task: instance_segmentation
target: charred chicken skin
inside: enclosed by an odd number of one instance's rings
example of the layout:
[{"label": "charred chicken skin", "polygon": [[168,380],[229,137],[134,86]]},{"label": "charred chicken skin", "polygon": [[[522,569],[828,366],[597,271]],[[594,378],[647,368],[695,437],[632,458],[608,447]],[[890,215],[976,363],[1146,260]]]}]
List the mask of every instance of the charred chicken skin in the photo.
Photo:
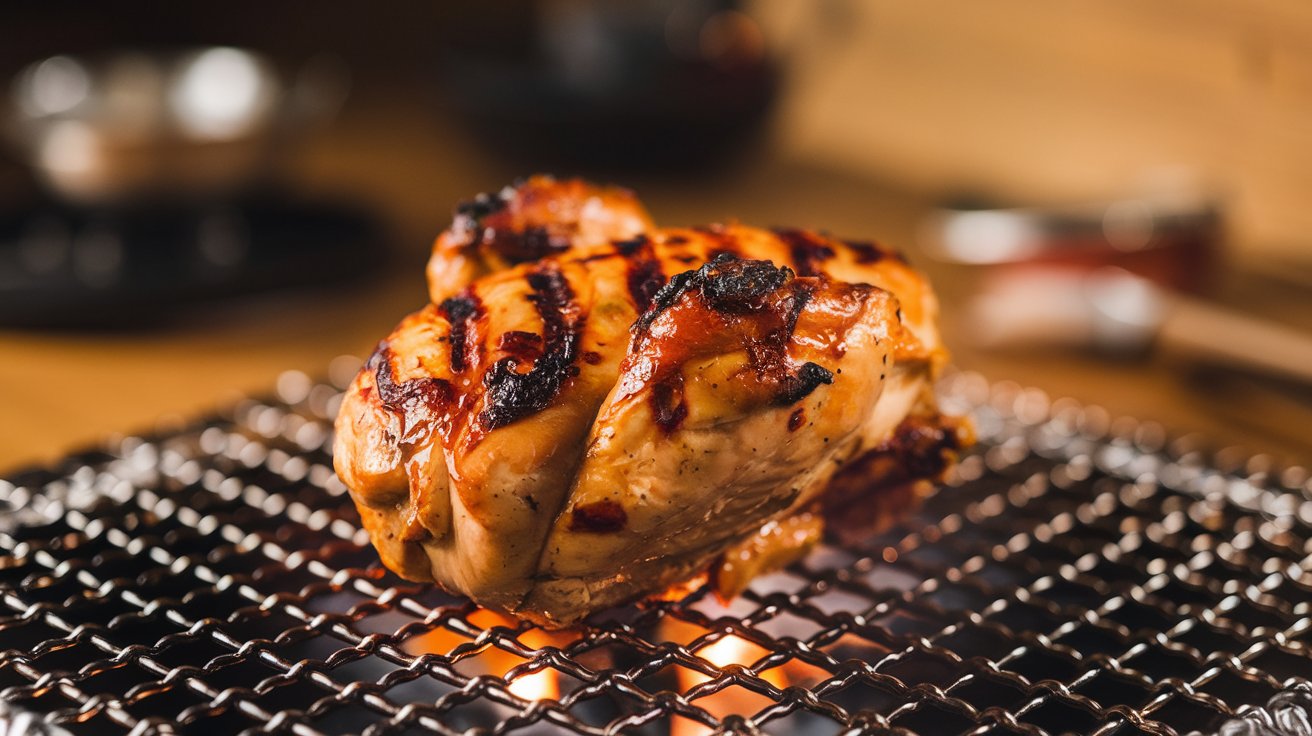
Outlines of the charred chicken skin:
[{"label": "charred chicken skin", "polygon": [[654,228],[643,206],[630,191],[616,187],[596,187],[580,180],[559,181],[540,174],[503,190],[495,195],[483,194],[458,206],[451,227],[437,238],[427,272],[432,302],[438,303],[469,285],[474,279],[519,264],[588,247],[603,246],[618,240],[627,240]]},{"label": "charred chicken skin", "polygon": [[438,239],[428,270],[432,303],[408,317],[380,344],[345,395],[336,426],[335,463],[386,566],[409,580],[437,582],[482,604],[549,626],[570,625],[599,609],[662,591],[709,573],[726,595],[742,589],[754,574],[795,558],[819,538],[827,503],[878,507],[877,524],[914,486],[942,472],[966,437],[957,425],[937,414],[930,385],[946,358],[935,326],[936,302],[926,282],[893,251],[798,230],[765,230],[736,225],[657,230],[633,196],[622,190],[536,177],[458,209],[454,228]]}]

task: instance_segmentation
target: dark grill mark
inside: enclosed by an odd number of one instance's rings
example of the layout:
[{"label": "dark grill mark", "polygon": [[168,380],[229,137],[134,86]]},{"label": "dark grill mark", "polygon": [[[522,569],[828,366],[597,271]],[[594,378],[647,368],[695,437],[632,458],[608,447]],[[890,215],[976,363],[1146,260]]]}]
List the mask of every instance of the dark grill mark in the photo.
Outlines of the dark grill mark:
[{"label": "dark grill mark", "polygon": [[647,309],[655,295],[665,283],[665,278],[659,262],[655,257],[649,239],[643,234],[632,239],[612,242],[614,246],[626,259],[627,266],[626,279],[627,286],[636,309],[640,315]]},{"label": "dark grill mark", "polygon": [[797,373],[788,375],[783,378],[779,392],[775,398],[775,404],[782,406],[787,406],[801,400],[811,393],[821,384],[833,384],[833,373],[827,369],[813,362],[807,362],[801,366]]},{"label": "dark grill mark", "polygon": [[420,378],[396,383],[391,363],[392,353],[385,340],[378,345],[366,366],[373,370],[379,401],[384,408],[397,414],[402,420],[402,431],[399,441],[404,444],[414,444],[428,436],[442,409],[449,404],[452,396],[452,387],[446,380],[430,377]]},{"label": "dark grill mark", "polygon": [[658,290],[651,300],[647,310],[641,313],[631,329],[636,332],[646,332],[654,321],[660,314],[669,309],[688,288],[691,281],[698,271],[687,271],[671,277],[664,287]]},{"label": "dark grill mark", "polygon": [[761,309],[767,296],[781,287],[793,278],[793,271],[786,267],[777,268],[770,261],[740,260],[722,255],[709,264],[713,268],[701,270],[708,276],[699,287],[702,295],[710,307],[718,311],[735,314],[749,313]]},{"label": "dark grill mark", "polygon": [[520,181],[496,194],[483,193],[470,200],[457,205],[452,230],[469,234],[472,244],[486,246],[512,263],[532,261],[568,249],[570,242],[568,238],[542,226],[521,227],[508,210],[512,201],[524,197],[525,182]]},{"label": "dark grill mark", "polygon": [[823,273],[822,263],[833,258],[835,253],[832,247],[821,237],[804,230],[780,228],[773,231],[788,246],[793,262],[798,274],[804,276],[817,276]]},{"label": "dark grill mark", "polygon": [[[699,269],[675,275],[656,295],[650,308],[638,318],[633,328],[640,342],[647,336],[654,319],[671,307],[687,292],[697,292],[705,306],[731,319],[729,329],[740,329],[732,325],[733,319],[746,318],[763,320],[755,329],[743,328],[742,333],[749,360],[761,379],[776,388],[774,404],[784,406],[797,402],[821,385],[833,383],[833,373],[810,361],[791,373],[786,350],[801,313],[812,296],[814,281],[795,281],[791,268],[774,266],[770,261],[742,260],[723,254]],[[682,397],[682,378],[672,377],[652,384],[653,416],[667,433],[677,426],[687,414]],[[769,297],[787,285],[788,296],[770,302]]]},{"label": "dark grill mark", "polygon": [[543,322],[543,353],[533,361],[532,369],[524,373],[517,372],[518,360],[514,357],[502,358],[495,363],[483,378],[487,390],[486,406],[478,417],[486,430],[499,428],[544,409],[558,395],[566,380],[577,374],[578,341],[583,319],[573,301],[573,291],[555,263],[543,262],[525,277],[533,291],[528,297],[535,306]]},{"label": "dark grill mark", "polygon": [[643,250],[648,243],[648,238],[641,234],[631,239],[612,241],[612,244],[620,254],[626,257],[632,256],[640,250]]},{"label": "dark grill mark", "polygon": [[784,342],[790,338],[795,330],[797,322],[806,305],[813,296],[813,289],[801,283],[793,281],[792,298],[785,313],[782,329]]},{"label": "dark grill mark", "polygon": [[760,308],[766,296],[792,278],[793,272],[786,267],[778,268],[768,261],[758,260],[742,260],[727,254],[722,254],[699,269],[675,275],[652,298],[650,307],[635,323],[635,330],[646,331],[658,316],[675,304],[684,293],[694,289],[699,291],[712,309],[735,314],[750,312]]},{"label": "dark grill mark", "polygon": [[708,226],[699,226],[692,229],[706,237],[714,244],[707,249],[707,255],[712,261],[726,255],[737,258],[742,256],[737,239],[728,232],[723,225],[716,224]]},{"label": "dark grill mark", "polygon": [[468,233],[472,244],[486,246],[513,264],[532,261],[567,250],[571,244],[568,234],[553,228],[538,225],[524,227],[516,222],[512,212],[508,211],[511,201],[526,196],[522,190],[525,184],[521,182],[494,195],[485,193],[457,206],[452,230]]},{"label": "dark grill mark", "polygon": [[450,353],[450,365],[453,373],[461,373],[468,365],[468,354],[472,347],[470,343],[474,324],[483,314],[481,302],[471,289],[466,289],[461,293],[442,302],[439,308],[440,312],[450,325],[449,341]]},{"label": "dark grill mark", "polygon": [[483,229],[480,238],[481,242],[512,263],[523,263],[537,260],[567,251],[571,245],[570,237],[543,226],[531,226],[519,231],[512,229],[499,227],[499,223],[489,221]]},{"label": "dark grill mark", "polygon": [[871,264],[883,259],[884,253],[872,243],[866,242],[853,242],[849,241],[844,244],[854,252],[856,262],[860,264]]},{"label": "dark grill mark", "polygon": [[503,334],[498,341],[498,349],[509,354],[522,362],[530,362],[537,359],[543,353],[543,337],[537,334],[523,331],[510,331]]},{"label": "dark grill mark", "polygon": [[797,408],[790,414],[787,426],[790,432],[794,432],[801,428],[805,422],[805,416],[803,408]]},{"label": "dark grill mark", "polygon": [[471,200],[458,203],[455,210],[456,219],[466,218],[464,225],[470,230],[474,231],[480,228],[483,219],[506,208],[507,203],[501,194],[480,193]]},{"label": "dark grill mark", "polygon": [[652,385],[650,397],[653,418],[658,427],[667,434],[673,433],[687,416],[688,410],[685,399],[682,374],[676,372],[668,378]]},{"label": "dark grill mark", "polygon": [[862,265],[875,263],[890,257],[906,264],[906,259],[901,253],[867,241],[844,241],[844,245],[855,253],[855,262]]},{"label": "dark grill mark", "polygon": [[627,515],[623,508],[617,502],[609,500],[603,500],[577,506],[571,510],[570,530],[600,533],[613,533],[623,530],[627,522]]},{"label": "dark grill mark", "polygon": [[586,351],[581,355],[583,362],[584,362],[590,365],[597,365],[603,362],[604,358],[601,354],[595,351]]},{"label": "dark grill mark", "polygon": [[629,258],[626,278],[629,291],[637,312],[641,315],[650,307],[656,295],[667,282],[659,262],[652,254],[650,248],[644,248],[641,252]]},{"label": "dark grill mark", "polygon": [[533,226],[525,229],[520,237],[519,245],[523,256],[533,259],[568,250],[570,243],[569,239],[555,234],[545,226]]}]

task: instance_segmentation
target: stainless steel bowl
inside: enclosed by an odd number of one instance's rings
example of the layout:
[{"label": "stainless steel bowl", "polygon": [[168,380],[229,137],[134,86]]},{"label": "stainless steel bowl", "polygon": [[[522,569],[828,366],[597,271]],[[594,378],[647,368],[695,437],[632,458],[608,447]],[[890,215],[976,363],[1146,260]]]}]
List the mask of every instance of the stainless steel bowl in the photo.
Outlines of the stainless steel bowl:
[{"label": "stainless steel bowl", "polygon": [[292,134],[335,113],[346,94],[346,73],[340,64],[328,59],[314,59],[294,74],[283,74],[265,57],[253,51],[229,47],[203,47],[175,53],[122,52],[96,60],[58,55],[28,65],[13,81],[6,133],[43,183],[60,196],[87,204],[149,196],[211,196],[231,193],[259,177]]}]

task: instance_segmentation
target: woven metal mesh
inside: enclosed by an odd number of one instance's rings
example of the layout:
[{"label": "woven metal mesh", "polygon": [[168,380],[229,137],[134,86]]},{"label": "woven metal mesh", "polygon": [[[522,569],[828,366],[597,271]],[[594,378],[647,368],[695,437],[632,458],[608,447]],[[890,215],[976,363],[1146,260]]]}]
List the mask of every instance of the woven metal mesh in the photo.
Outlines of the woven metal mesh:
[{"label": "woven metal mesh", "polygon": [[762,577],[728,606],[699,591],[682,601],[616,609],[576,632],[549,632],[514,622],[432,589],[403,582],[380,568],[326,453],[338,390],[289,373],[274,399],[246,401],[227,413],[161,436],[125,438],[109,452],[80,455],[0,484],[0,499],[10,507],[0,523],[0,694],[9,726],[83,733],[474,733],[694,734],[698,733],[1149,734],[1211,733],[1279,693],[1312,679],[1312,509],[1306,473],[1298,467],[1275,472],[1260,458],[1212,457],[1143,424],[1109,420],[1102,411],[961,373],[945,382],[947,401],[974,413],[982,441],[950,481],[902,525],[853,545],[826,544],[789,570]]}]

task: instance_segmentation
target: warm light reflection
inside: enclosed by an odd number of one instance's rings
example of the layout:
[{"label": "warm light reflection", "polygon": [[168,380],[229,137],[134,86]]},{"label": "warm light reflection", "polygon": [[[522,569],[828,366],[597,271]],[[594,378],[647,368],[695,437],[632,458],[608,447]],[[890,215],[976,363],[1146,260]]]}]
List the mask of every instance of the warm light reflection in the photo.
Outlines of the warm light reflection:
[{"label": "warm light reflection", "polygon": [[197,54],[183,65],[171,101],[178,124],[185,130],[199,138],[224,139],[236,137],[252,127],[272,103],[273,91],[256,57],[246,52],[232,48],[212,48]]},{"label": "warm light reflection", "polygon": [[14,92],[16,100],[25,113],[32,117],[55,115],[71,111],[86,100],[91,90],[91,79],[85,67],[77,60],[64,56],[56,56],[47,59],[29,68],[16,85]]},{"label": "warm light reflection", "polygon": [[649,600],[658,601],[679,601],[698,590],[709,581],[709,572],[702,572],[687,580],[674,583],[663,591],[649,596]]},{"label": "warm light reflection", "polygon": [[[515,668],[531,660],[496,646],[489,646],[479,652],[461,656],[455,667],[468,676],[487,675],[504,678]],[[518,675],[508,683],[508,690],[517,697],[530,701],[559,698],[561,693],[561,673],[548,667],[536,672]],[[438,627],[405,641],[404,649],[411,654],[431,653],[450,656],[462,645],[470,643],[474,639],[442,627]],[[515,637],[523,646],[536,651],[548,646],[562,648],[569,646],[582,635],[576,631],[548,631],[538,628],[531,628],[520,632]],[[521,625],[512,617],[485,609],[478,609],[465,618],[477,629],[504,628],[514,630]]]},{"label": "warm light reflection", "polygon": [[401,646],[406,652],[413,655],[432,654],[449,655],[457,646],[470,642],[470,638],[452,631],[443,627],[437,627],[422,634],[406,639]]},{"label": "warm light reflection", "polygon": [[520,676],[510,682],[508,689],[511,693],[525,700],[533,701],[558,698],[560,694],[559,689],[559,675],[554,669],[546,668],[537,672]]},{"label": "warm light reflection", "polygon": [[[697,650],[695,654],[720,669],[735,665],[750,666],[768,653],[765,649],[743,638],[730,634]],[[730,715],[752,716],[770,703],[765,697],[739,687],[730,687],[715,694],[697,699],[694,703],[718,719],[722,719]],[[688,719],[675,719],[671,724],[671,736],[703,736],[714,733],[713,729]],[[691,689],[712,679],[705,674],[679,666],[677,673],[679,691],[685,694]],[[787,687],[786,675],[779,667],[758,674],[762,679],[779,688]]]},{"label": "warm light reflection", "polygon": [[53,124],[46,134],[39,151],[40,161],[45,168],[76,183],[88,182],[101,172],[103,160],[103,142],[101,137],[91,126],[79,121],[65,120]]},{"label": "warm light reflection", "polygon": [[[697,642],[710,633],[708,629],[681,618],[670,616],[661,621],[659,636],[663,641],[693,649],[694,654],[720,669],[734,666],[753,667],[770,653],[768,649],[742,636],[728,634],[711,643],[698,646]],[[771,704],[771,699],[741,686],[733,685],[713,694],[697,698],[693,703],[718,719],[733,715],[748,717],[756,715]],[[791,657],[781,664],[756,673],[760,679],[780,690],[792,687],[813,688],[833,676],[828,670]],[[712,677],[681,665],[677,665],[665,671],[674,672],[676,691],[686,696],[690,690],[710,681]],[[776,638],[789,636],[804,640],[815,630],[804,621],[797,618],[795,627],[784,621],[771,625],[763,634]],[[671,722],[671,736],[704,736],[714,731],[688,718],[673,718]]]},{"label": "warm light reflection", "polygon": [[[555,699],[560,697],[561,674],[554,669],[546,668],[538,672],[518,677],[511,682],[509,689],[512,693],[527,700]],[[537,627],[521,632],[517,637],[521,644],[536,650],[549,646],[557,648],[565,648],[579,639],[581,635],[578,631],[548,631]]]},{"label": "warm light reflection", "polygon": [[[734,665],[749,666],[768,653],[765,649],[742,638],[734,635],[726,635],[725,637],[698,650],[697,655],[719,668],[723,668]],[[769,670],[760,674],[762,678],[778,687],[783,687],[782,674],[774,670]],[[697,672],[702,681],[709,679]]]}]

